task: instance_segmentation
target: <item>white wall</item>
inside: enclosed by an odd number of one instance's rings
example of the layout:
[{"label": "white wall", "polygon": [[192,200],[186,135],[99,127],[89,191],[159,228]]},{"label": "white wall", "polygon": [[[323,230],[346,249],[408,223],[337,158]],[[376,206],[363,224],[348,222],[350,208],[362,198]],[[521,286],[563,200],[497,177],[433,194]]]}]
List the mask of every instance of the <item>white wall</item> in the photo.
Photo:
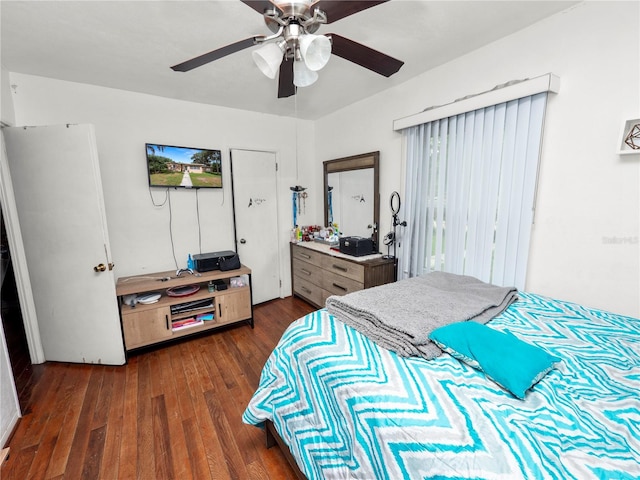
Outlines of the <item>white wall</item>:
[{"label": "white wall", "polygon": [[7,125],[13,125],[15,120],[13,102],[11,96],[11,87],[9,77],[9,72],[0,63],[0,120]]},{"label": "white wall", "polygon": [[[512,80],[553,72],[562,78],[561,92],[549,101],[527,286],[527,290],[639,317],[640,313],[639,191],[640,161],[637,155],[622,158],[616,154],[620,127],[624,119],[639,118],[639,4],[635,2],[593,2],[586,2],[439,67],[411,81],[312,123],[299,121],[299,179],[295,180],[294,120],[25,75],[11,74],[17,124],[92,123],[96,125],[113,255],[120,275],[174,268],[168,233],[168,208],[152,207],[147,188],[143,146],[146,141],[217,148],[224,151],[225,181],[228,187],[228,151],[230,147],[275,150],[281,162],[280,229],[286,239],[291,215],[289,185],[302,184],[310,188],[305,223],[322,223],[322,161],[377,150],[381,151],[381,236],[391,225],[388,199],[393,190],[403,190],[401,135],[392,130],[392,120]],[[230,191],[200,193],[204,252],[232,247]],[[193,192],[175,191],[172,197],[173,212],[182,212],[174,227],[178,263],[198,249]],[[282,246],[284,294],[289,292],[287,244]]]},{"label": "white wall", "polygon": [[[11,73],[11,83],[15,86],[13,95],[17,125],[39,125],[73,123],[90,123],[95,125],[111,247],[117,277],[122,276],[175,269],[169,230],[169,203],[159,208],[153,205],[150,197],[146,169],[145,142],[216,149],[221,149],[223,156],[223,190],[199,190],[199,214],[202,238],[202,252],[234,249],[229,148],[240,148],[275,151],[279,164],[278,179],[279,229],[283,240],[281,244],[283,295],[288,295],[290,291],[288,240],[292,222],[290,186],[316,184],[313,162],[303,160],[311,157],[314,147],[312,122],[169,99],[136,93],[27,75]],[[199,253],[199,238],[195,190],[172,189],[170,193],[173,239],[178,266],[185,267],[188,253]],[[315,200],[317,193],[309,190],[310,196],[307,200],[307,212],[316,212]],[[155,204],[164,203],[165,190],[152,189]],[[313,215],[300,216],[301,225],[308,223]],[[296,128],[299,146],[296,153],[295,133]],[[300,160],[296,168],[296,154]]]},{"label": "white wall", "polygon": [[[534,224],[526,290],[634,316],[640,316],[640,155],[621,157],[616,152],[623,120],[640,117],[640,4],[636,2],[593,2],[584,3],[428,72],[420,77],[316,121],[316,157],[320,168],[323,160],[377,150],[381,151],[381,236],[390,225],[389,196],[393,190],[402,191],[402,158],[401,135],[392,131],[392,120],[416,113],[429,106],[444,104],[469,94],[478,93],[510,80],[528,78],[551,72],[561,77],[561,92],[550,99],[548,106],[537,201],[536,220]],[[611,243],[610,239],[620,239],[623,243]]]}]

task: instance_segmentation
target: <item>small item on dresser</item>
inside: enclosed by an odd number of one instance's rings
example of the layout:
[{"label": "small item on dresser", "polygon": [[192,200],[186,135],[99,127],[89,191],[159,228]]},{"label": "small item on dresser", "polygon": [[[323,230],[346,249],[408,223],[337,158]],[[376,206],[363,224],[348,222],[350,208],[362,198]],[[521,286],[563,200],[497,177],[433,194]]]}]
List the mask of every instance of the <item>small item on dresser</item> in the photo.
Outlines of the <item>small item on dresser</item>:
[{"label": "small item on dresser", "polygon": [[157,303],[161,297],[161,294],[156,292],[152,292],[144,294],[138,295],[136,299],[138,303],[145,304],[150,304]]},{"label": "small item on dresser", "polygon": [[234,255],[226,257],[219,257],[219,269],[222,271],[226,271],[233,270],[241,268],[241,264],[238,253],[234,254]]},{"label": "small item on dresser", "polygon": [[188,285],[169,288],[166,292],[168,296],[173,297],[179,297],[191,295],[197,292],[200,288],[200,286],[196,284],[191,284],[193,285]]},{"label": "small item on dresser", "polygon": [[248,275],[240,275],[242,276],[232,277],[230,280],[230,287],[233,288],[244,287],[248,285],[249,285]]},{"label": "small item on dresser", "polygon": [[138,295],[136,294],[132,294],[130,295],[124,295],[122,298],[123,303],[134,308],[137,303],[137,299]]},{"label": "small item on dresser", "polygon": [[371,238],[351,236],[352,237],[340,237],[340,252],[344,254],[355,256],[360,256],[369,255],[375,253],[373,247],[373,242]]},{"label": "small item on dresser", "polygon": [[215,287],[215,290],[218,291],[226,290],[228,287],[227,283],[223,280],[214,280],[213,283]]}]

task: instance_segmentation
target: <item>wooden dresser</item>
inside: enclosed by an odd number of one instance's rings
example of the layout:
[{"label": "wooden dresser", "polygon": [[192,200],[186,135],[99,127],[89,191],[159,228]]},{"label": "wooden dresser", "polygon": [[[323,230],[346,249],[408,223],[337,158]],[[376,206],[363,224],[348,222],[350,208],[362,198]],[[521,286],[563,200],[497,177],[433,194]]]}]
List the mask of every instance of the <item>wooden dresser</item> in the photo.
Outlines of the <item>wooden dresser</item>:
[{"label": "wooden dresser", "polygon": [[362,257],[352,257],[332,250],[326,245],[310,242],[297,244],[291,243],[292,288],[293,294],[320,308],[324,308],[326,299],[332,295],[342,295],[356,291],[388,283],[395,282],[395,268],[394,259],[384,259],[381,254]]},{"label": "wooden dresser", "polygon": [[[211,330],[239,322],[248,322],[253,329],[253,313],[251,289],[251,270],[245,266],[241,268],[224,272],[219,270],[198,273],[197,276],[186,274],[180,277],[175,277],[176,271],[171,271],[119,278],[116,285],[116,293],[119,299],[121,319],[125,345],[127,351],[172,340],[207,330]],[[137,296],[148,292],[161,293],[160,298],[152,304],[136,303],[132,306],[125,304],[124,297],[128,295]],[[185,286],[198,287],[195,292],[185,296],[170,296],[166,289]],[[234,287],[230,285],[232,276],[248,276],[248,285]],[[223,282],[225,289],[210,289],[209,282]],[[199,314],[208,314],[205,321],[197,322]]]}]

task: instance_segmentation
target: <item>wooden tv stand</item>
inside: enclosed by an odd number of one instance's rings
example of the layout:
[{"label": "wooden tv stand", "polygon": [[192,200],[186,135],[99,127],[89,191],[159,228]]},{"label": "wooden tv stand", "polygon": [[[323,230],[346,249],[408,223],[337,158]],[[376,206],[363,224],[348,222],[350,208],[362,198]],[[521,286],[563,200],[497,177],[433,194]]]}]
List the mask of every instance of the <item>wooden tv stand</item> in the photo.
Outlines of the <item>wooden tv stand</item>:
[{"label": "wooden tv stand", "polygon": [[[239,269],[222,272],[218,270],[193,274],[183,273],[177,278],[175,270],[120,278],[116,282],[116,293],[118,297],[125,347],[129,351],[190,335],[240,322],[248,322],[253,329],[253,315],[251,291],[251,270],[243,265]],[[148,304],[137,303],[133,306],[124,303],[128,295],[137,295],[153,292],[161,293],[161,297],[157,302]],[[167,295],[167,289],[195,284],[200,287],[198,291],[187,296],[176,297]],[[195,301],[202,301],[208,305],[198,309],[182,313],[172,312],[172,307]],[[200,324],[180,326],[180,322],[198,315],[204,315],[209,318]],[[231,287],[230,282],[231,278],[246,275],[248,279],[248,285],[239,287]],[[209,292],[208,285],[212,281],[223,281],[228,289]]]}]

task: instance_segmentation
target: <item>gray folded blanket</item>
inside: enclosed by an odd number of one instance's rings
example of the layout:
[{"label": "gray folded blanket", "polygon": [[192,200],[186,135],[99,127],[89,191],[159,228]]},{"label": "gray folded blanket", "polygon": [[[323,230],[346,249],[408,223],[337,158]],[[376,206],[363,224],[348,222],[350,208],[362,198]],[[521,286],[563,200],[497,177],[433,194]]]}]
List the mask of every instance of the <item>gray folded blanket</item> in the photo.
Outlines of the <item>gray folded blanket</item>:
[{"label": "gray folded blanket", "polygon": [[517,289],[513,287],[500,287],[483,282],[473,277],[440,272],[433,272],[422,276],[410,278],[393,283],[351,293],[344,296],[330,296],[326,302],[327,311],[338,319],[357,330],[384,348],[391,350],[402,356],[415,356],[431,359],[439,356],[442,352],[428,337],[431,332],[437,328],[452,323],[471,320],[481,323],[486,323],[504,310],[517,299]]}]

